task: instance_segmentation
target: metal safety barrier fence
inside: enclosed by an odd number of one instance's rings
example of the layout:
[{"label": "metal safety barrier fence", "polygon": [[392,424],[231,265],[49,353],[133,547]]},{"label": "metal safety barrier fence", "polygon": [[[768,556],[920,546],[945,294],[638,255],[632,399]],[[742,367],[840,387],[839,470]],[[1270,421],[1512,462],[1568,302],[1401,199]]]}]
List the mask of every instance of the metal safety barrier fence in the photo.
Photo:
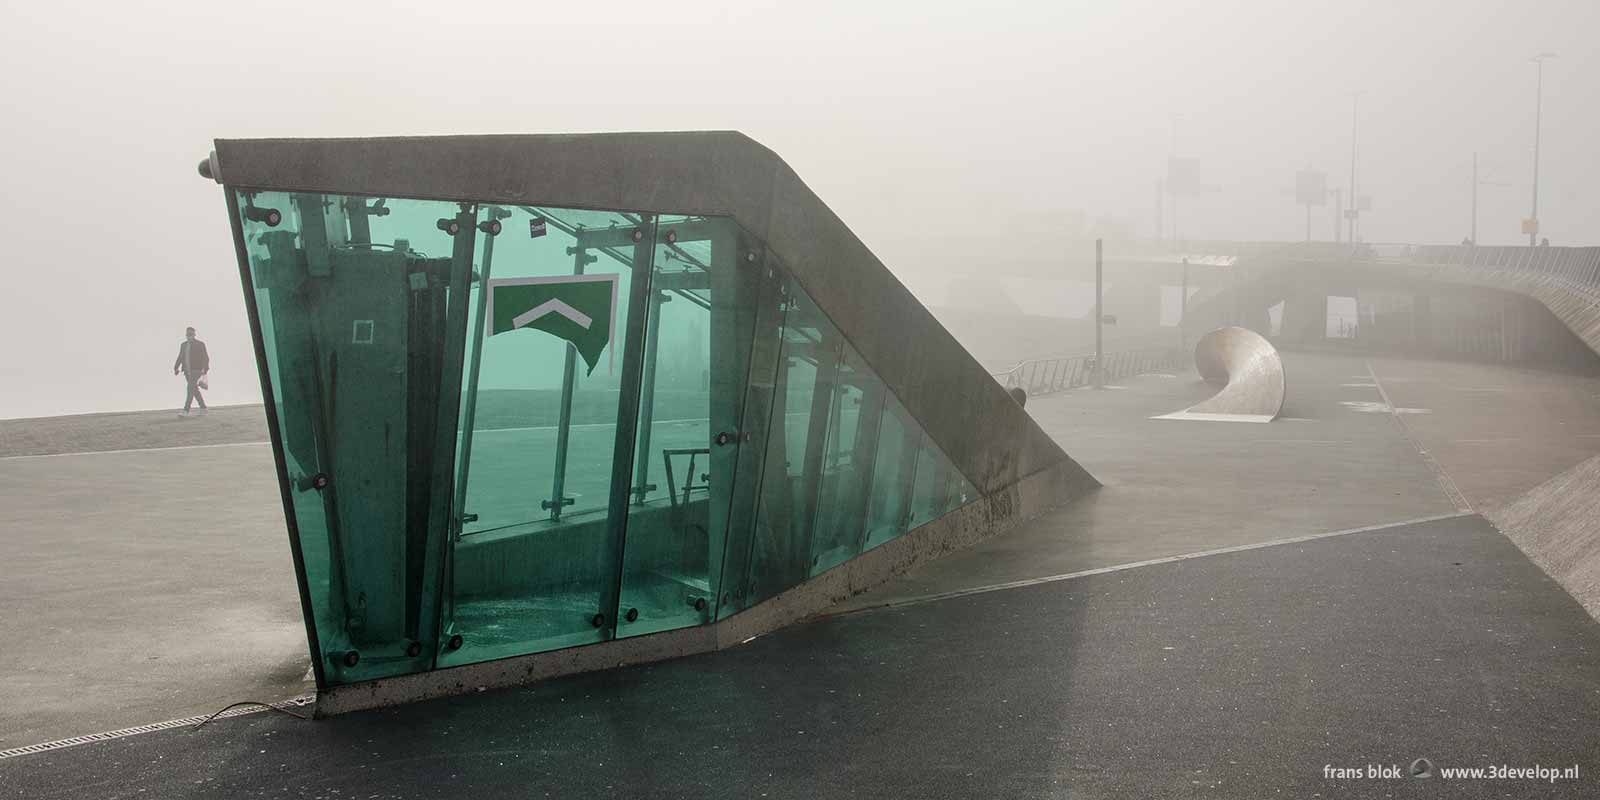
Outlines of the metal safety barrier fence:
[{"label": "metal safety barrier fence", "polygon": [[[1004,388],[1022,388],[1031,396],[1053,393],[1090,385],[1094,380],[1095,355],[1090,354],[1051,358],[1024,360],[1009,368],[992,374]],[[1113,380],[1158,370],[1187,368],[1190,360],[1185,350],[1174,345],[1166,345],[1124,350],[1104,354],[1104,380]]]}]

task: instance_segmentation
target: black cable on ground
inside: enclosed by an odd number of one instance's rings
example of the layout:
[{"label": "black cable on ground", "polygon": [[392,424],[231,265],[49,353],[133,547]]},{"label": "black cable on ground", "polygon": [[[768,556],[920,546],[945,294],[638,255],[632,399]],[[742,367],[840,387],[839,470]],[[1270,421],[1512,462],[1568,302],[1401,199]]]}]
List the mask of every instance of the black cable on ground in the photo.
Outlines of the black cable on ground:
[{"label": "black cable on ground", "polygon": [[191,732],[199,729],[230,709],[241,706],[260,706],[308,722],[312,717],[299,714],[277,705],[256,701],[247,700],[232,703],[219,710],[198,723],[191,727]]}]

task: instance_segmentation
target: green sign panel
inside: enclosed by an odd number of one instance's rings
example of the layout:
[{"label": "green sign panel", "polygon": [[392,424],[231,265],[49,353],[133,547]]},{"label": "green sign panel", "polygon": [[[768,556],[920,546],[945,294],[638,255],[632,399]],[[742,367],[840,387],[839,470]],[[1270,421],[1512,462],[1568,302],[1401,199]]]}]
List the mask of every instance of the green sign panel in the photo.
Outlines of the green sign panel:
[{"label": "green sign panel", "polygon": [[489,337],[523,328],[544,331],[570,343],[588,366],[588,374],[592,374],[614,333],[618,280],[617,274],[598,274],[523,278],[491,279],[488,283],[490,293],[487,312]]}]

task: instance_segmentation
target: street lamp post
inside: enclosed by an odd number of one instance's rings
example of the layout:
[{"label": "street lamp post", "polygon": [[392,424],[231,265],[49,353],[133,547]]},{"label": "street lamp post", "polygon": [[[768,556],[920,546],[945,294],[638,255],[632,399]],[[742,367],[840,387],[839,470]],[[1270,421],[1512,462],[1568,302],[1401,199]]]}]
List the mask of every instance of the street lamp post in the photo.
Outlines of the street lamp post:
[{"label": "street lamp post", "polygon": [[[1180,241],[1178,225],[1178,197],[1177,188],[1170,180],[1167,187],[1172,197],[1171,203],[1172,241],[1175,243]],[[1169,180],[1173,162],[1176,157],[1176,151],[1178,132],[1178,115],[1174,113],[1169,115],[1171,123],[1171,145],[1169,159]]]},{"label": "street lamp post", "polygon": [[1340,243],[1341,231],[1341,218],[1344,212],[1343,205],[1343,191],[1342,186],[1331,190],[1335,200],[1333,212],[1333,240],[1335,244]]},{"label": "street lamp post", "polygon": [[1533,165],[1532,205],[1529,232],[1529,246],[1537,245],[1538,229],[1538,192],[1542,106],[1542,66],[1545,59],[1554,58],[1556,54],[1543,52],[1531,59],[1537,66],[1536,103],[1535,138]]},{"label": "street lamp post", "polygon": [[1187,301],[1189,294],[1189,261],[1186,254],[1182,259],[1182,280],[1180,290],[1180,313],[1179,317],[1180,351],[1186,350]]},{"label": "street lamp post", "polygon": [[1103,304],[1103,285],[1102,256],[1103,242],[1100,238],[1095,240],[1095,266],[1096,284],[1095,307],[1095,355],[1093,379],[1095,389],[1101,389],[1104,385],[1105,374],[1103,364],[1103,352],[1102,331],[1104,319]]},{"label": "street lamp post", "polygon": [[1352,130],[1350,179],[1349,183],[1350,203],[1346,213],[1349,227],[1348,234],[1348,242],[1354,245],[1356,238],[1356,222],[1358,214],[1356,174],[1357,156],[1357,137],[1358,107],[1360,92],[1354,92],[1352,96]]}]

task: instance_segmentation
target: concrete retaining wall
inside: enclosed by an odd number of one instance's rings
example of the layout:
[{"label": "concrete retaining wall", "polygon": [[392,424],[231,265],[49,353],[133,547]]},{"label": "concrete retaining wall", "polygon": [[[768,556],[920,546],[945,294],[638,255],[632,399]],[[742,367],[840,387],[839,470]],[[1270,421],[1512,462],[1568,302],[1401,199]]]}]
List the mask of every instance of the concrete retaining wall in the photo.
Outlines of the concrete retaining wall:
[{"label": "concrete retaining wall", "polygon": [[1573,595],[1593,617],[1600,620],[1600,455],[1585,461],[1529,491],[1516,501],[1487,515],[1493,523],[1534,561]]}]

